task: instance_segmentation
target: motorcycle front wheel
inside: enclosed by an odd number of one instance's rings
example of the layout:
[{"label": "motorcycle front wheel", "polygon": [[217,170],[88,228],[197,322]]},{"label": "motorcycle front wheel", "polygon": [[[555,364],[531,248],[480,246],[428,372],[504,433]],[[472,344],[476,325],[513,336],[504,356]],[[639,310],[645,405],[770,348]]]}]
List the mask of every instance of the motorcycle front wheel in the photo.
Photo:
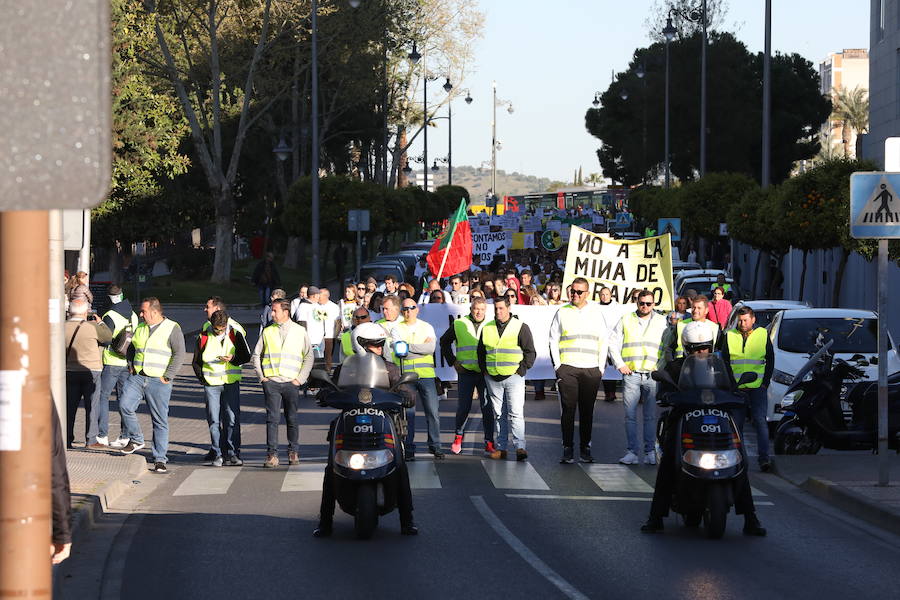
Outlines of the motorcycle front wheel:
[{"label": "motorcycle front wheel", "polygon": [[378,520],[378,513],[376,489],[374,484],[364,484],[359,486],[357,493],[357,497],[355,519],[355,530],[356,534],[359,539],[369,539],[373,534],[377,526]]},{"label": "motorcycle front wheel", "polygon": [[804,432],[800,432],[796,431],[796,424],[792,420],[781,424],[776,431],[773,443],[774,451],[776,455],[801,455],[816,454],[821,446],[818,442],[811,438]]},{"label": "motorcycle front wheel", "polygon": [[727,491],[724,484],[714,484],[709,486],[707,493],[707,502],[703,517],[707,537],[711,539],[719,539],[723,536],[726,526],[727,516],[729,509]]}]

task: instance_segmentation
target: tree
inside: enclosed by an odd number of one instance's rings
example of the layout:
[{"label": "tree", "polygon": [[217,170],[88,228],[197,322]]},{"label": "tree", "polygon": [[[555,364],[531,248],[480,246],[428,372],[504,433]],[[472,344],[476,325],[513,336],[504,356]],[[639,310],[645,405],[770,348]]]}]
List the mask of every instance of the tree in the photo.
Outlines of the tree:
[{"label": "tree", "polygon": [[[601,96],[601,107],[588,109],[585,116],[586,130],[602,141],[598,156],[604,175],[633,186],[661,170],[664,150],[665,44],[655,43],[649,47],[637,49],[628,70],[620,74]],[[707,171],[725,171],[760,178],[761,143],[762,54],[753,55],[732,34],[713,32],[708,50]],[[830,112],[830,102],[819,93],[818,76],[810,62],[797,55],[777,55],[772,60],[773,103],[772,138],[772,179],[776,182],[788,177],[795,161],[815,156],[818,151],[818,141],[811,138],[809,131],[817,131]],[[699,107],[698,102],[700,37],[695,35],[670,42],[671,85],[670,90],[670,112],[677,117],[670,122],[672,174],[683,181],[696,178],[699,161]],[[645,77],[639,80],[636,73],[639,65],[643,66]]]},{"label": "tree", "polygon": [[[656,42],[664,41],[663,31],[670,16],[679,38],[689,37],[702,31],[702,24],[698,18],[691,20],[685,16],[699,17],[699,4],[698,0],[655,0],[644,23],[649,32],[649,38]],[[728,12],[727,0],[707,0],[707,30],[719,29],[724,23]]]},{"label": "tree", "polygon": [[[154,0],[144,0],[145,10],[154,19],[155,35],[162,61],[149,54],[144,57],[174,89],[189,126],[198,161],[202,167],[215,208],[216,240],[215,256],[211,281],[225,282],[230,281],[237,174],[244,142],[250,129],[272,102],[254,107],[254,84],[258,68],[270,39],[271,0],[244,2],[233,0],[176,0],[161,6]],[[223,122],[230,115],[236,115],[238,121],[228,156],[224,153]],[[247,49],[246,61],[223,61],[223,50],[235,51],[240,47]]]},{"label": "tree", "polygon": [[841,138],[844,149],[844,159],[851,158],[850,144],[852,132],[860,134],[868,130],[869,102],[867,91],[857,86],[852,89],[841,87],[834,89],[834,108],[832,119],[842,122],[842,131]]}]

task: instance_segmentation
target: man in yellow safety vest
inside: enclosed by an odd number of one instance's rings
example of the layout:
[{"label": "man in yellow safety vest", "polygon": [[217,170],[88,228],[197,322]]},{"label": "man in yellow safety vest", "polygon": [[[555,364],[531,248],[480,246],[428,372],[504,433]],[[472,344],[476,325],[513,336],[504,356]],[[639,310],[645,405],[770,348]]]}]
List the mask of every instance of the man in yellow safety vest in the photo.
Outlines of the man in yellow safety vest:
[{"label": "man in yellow safety vest", "polygon": [[677,322],[675,326],[675,338],[671,339],[670,347],[674,349],[675,358],[683,358],[685,354],[682,339],[684,330],[689,323],[696,322],[700,322],[709,328],[715,348],[718,344],[720,331],[718,324],[712,321],[707,318],[709,310],[708,298],[704,295],[698,295],[691,300],[691,317]]},{"label": "man in yellow safety vest", "polygon": [[[240,466],[244,463],[240,457],[240,399],[241,365],[250,360],[250,351],[246,341],[243,327],[228,316],[224,309],[218,309],[211,313],[198,336],[192,364],[196,376],[204,388],[207,418],[212,446],[204,459],[205,465],[218,467],[227,464],[231,466]],[[206,305],[224,306],[224,302],[213,296]]]},{"label": "man in yellow safety vest", "polygon": [[307,381],[314,362],[311,343],[304,327],[291,320],[291,304],[289,300],[279,299],[272,302],[273,323],[265,328],[257,343],[252,356],[253,365],[262,384],[266,407],[266,435],[267,457],[264,463],[264,468],[275,468],[280,463],[277,454],[280,413],[283,409],[287,429],[288,449],[288,461],[290,465],[299,464],[299,425],[296,414],[299,397],[299,388]]},{"label": "man in yellow safety vest", "polygon": [[625,314],[614,328],[610,340],[610,354],[616,367],[623,375],[624,389],[625,423],[627,442],[627,452],[618,462],[630,465],[640,463],[636,421],[638,404],[643,402],[643,434],[644,464],[655,465],[656,407],[655,398],[657,385],[650,375],[657,368],[669,330],[666,317],[654,311],[655,301],[653,292],[645,289],[638,292],[636,311]]},{"label": "man in yellow safety vest", "polygon": [[352,338],[354,329],[361,324],[371,322],[369,310],[364,307],[357,307],[353,312],[351,319],[351,328],[341,334],[340,339],[340,360],[341,364],[347,358],[355,354],[355,351]]},{"label": "man in yellow safety vest", "polygon": [[144,447],[144,438],[135,411],[142,399],[146,399],[150,410],[153,431],[152,456],[154,463],[152,470],[157,473],[167,473],[168,421],[168,408],[172,390],[172,383],[184,361],[185,353],[184,337],[179,324],[165,317],[160,301],[155,296],[143,299],[140,308],[140,315],[143,320],[135,330],[128,356],[131,373],[123,391],[123,396],[120,402],[120,409],[124,423],[123,430],[128,432],[130,440],[119,452],[130,454]]},{"label": "man in yellow safety vest", "polygon": [[487,323],[482,329],[477,351],[479,367],[485,374],[485,388],[495,416],[494,436],[495,450],[489,457],[495,460],[507,459],[508,439],[511,433],[517,461],[526,460],[528,456],[526,447],[524,411],[525,393],[525,377],[527,370],[533,366],[537,356],[529,326],[510,313],[511,299],[505,296],[494,299],[495,319]]},{"label": "man in yellow safety vest", "polygon": [[[109,346],[105,346],[102,355],[103,368],[100,379],[100,390],[98,410],[91,412],[92,426],[96,426],[97,436],[94,442],[103,445],[108,444],[110,448],[119,449],[126,445],[131,437],[121,428],[125,425],[120,415],[120,436],[110,444],[108,436],[109,397],[114,387],[118,400],[123,397],[124,386],[129,376],[127,357],[117,353]],[[132,335],[139,325],[138,318],[119,286],[112,284],[107,291],[112,305],[102,318],[103,322],[111,329],[114,341],[125,330],[130,328]]]},{"label": "man in yellow safety vest", "polygon": [[[769,453],[769,434],[767,420],[768,397],[767,392],[774,368],[774,350],[766,328],[755,328],[756,319],[752,308],[746,306],[738,309],[736,328],[725,332],[725,342],[721,348],[724,361],[732,370],[735,381],[745,372],[757,373],[756,381],[740,386],[747,394],[749,408],[757,435],[758,464],[763,471],[769,471],[772,465]],[[734,418],[741,430],[742,437],[746,415],[735,410]]]},{"label": "man in yellow safety vest", "polygon": [[[409,355],[403,359],[394,356],[393,361],[401,366],[403,373],[414,372],[420,377],[415,384],[415,388],[424,410],[427,424],[429,450],[437,459],[445,457],[441,448],[439,414],[439,400],[435,380],[435,371],[434,354],[436,346],[436,333],[430,324],[417,318],[419,307],[413,298],[404,298],[401,305],[402,321],[393,328],[395,341],[402,340],[409,345]],[[414,438],[415,426],[414,411],[408,411],[408,429],[405,452],[407,460],[415,460],[415,445]]]},{"label": "man in yellow safety vest", "polygon": [[[484,433],[484,451],[490,453],[494,451],[494,423],[493,410],[487,400],[484,376],[478,364],[477,351],[478,342],[482,328],[485,324],[486,308],[486,300],[480,296],[472,299],[470,306],[470,314],[455,320],[453,324],[440,338],[441,353],[447,363],[453,366],[457,373],[458,381],[458,402],[455,420],[456,435],[451,447],[452,454],[460,454],[474,394],[477,393],[482,413],[482,425]],[[451,348],[454,343],[456,347],[456,352]]]}]

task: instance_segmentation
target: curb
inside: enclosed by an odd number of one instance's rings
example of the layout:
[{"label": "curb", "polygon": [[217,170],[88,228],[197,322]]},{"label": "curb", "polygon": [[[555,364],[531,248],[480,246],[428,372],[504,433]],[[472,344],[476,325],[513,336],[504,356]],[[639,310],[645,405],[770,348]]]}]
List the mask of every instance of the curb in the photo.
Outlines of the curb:
[{"label": "curb", "polygon": [[81,497],[72,504],[72,538],[73,544],[81,542],[87,534],[94,526],[98,518],[109,510],[109,506],[121,497],[131,486],[131,480],[137,478],[146,471],[147,465],[144,456],[126,455],[125,459],[132,464],[126,478],[112,480],[103,484],[91,493],[73,493],[74,497]]},{"label": "curb", "polygon": [[864,521],[900,536],[900,514],[890,510],[859,493],[851,489],[822,478],[810,477],[798,487]]}]

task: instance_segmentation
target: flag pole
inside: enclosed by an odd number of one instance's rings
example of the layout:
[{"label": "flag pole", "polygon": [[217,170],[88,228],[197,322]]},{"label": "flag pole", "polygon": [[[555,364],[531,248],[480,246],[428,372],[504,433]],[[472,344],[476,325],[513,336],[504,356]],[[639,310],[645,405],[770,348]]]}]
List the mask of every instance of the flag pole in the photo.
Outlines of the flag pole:
[{"label": "flag pole", "polygon": [[445,249],[444,247],[444,255],[442,259],[441,265],[436,279],[439,281],[441,278],[450,249],[452,245],[452,240],[455,235],[451,235],[451,237]]}]

